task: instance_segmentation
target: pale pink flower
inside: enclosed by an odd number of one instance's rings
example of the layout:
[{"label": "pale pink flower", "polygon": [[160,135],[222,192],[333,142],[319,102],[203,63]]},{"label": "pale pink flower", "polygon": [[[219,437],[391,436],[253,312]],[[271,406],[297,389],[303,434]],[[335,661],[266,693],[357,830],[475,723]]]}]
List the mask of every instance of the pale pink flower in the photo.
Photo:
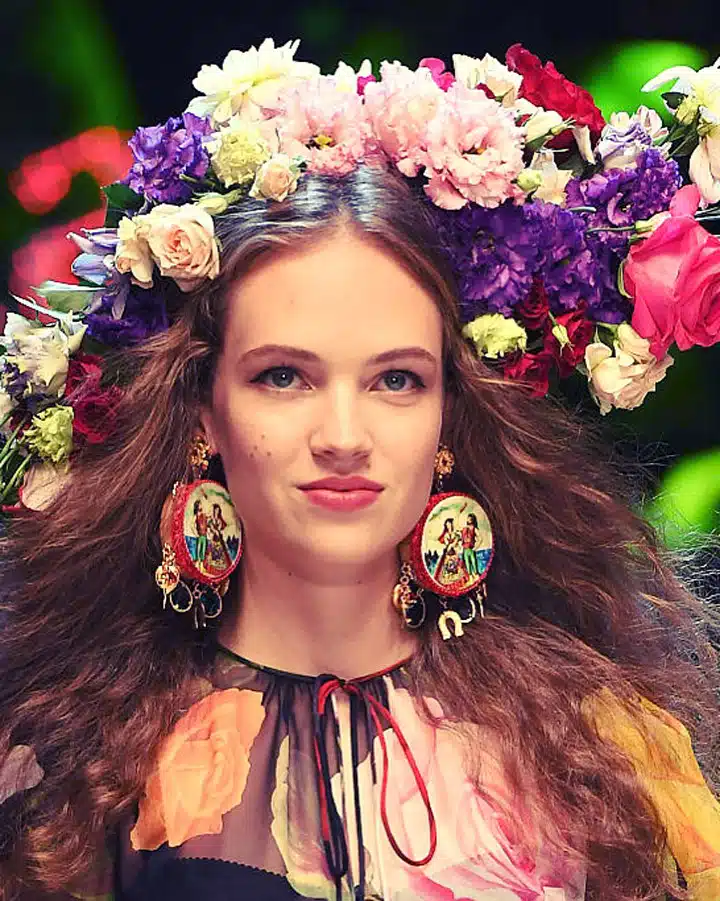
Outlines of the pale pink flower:
[{"label": "pale pink flower", "polygon": [[204,280],[216,278],[219,272],[219,248],[214,235],[214,224],[210,214],[197,205],[187,204],[180,206],[160,204],[148,213],[134,218],[138,225],[138,234],[144,238],[150,252],[162,275],[173,279],[183,292],[190,291]]},{"label": "pale pink flower", "polygon": [[649,392],[654,392],[657,383],[663,379],[669,366],[673,365],[673,358],[667,354],[659,360],[650,352],[650,342],[642,337],[627,323],[620,323],[613,351],[606,345],[600,342],[588,344],[585,353],[585,362],[588,373],[590,391],[600,409],[600,414],[605,415],[614,407],[631,410],[640,406]]},{"label": "pale pink flower", "polygon": [[380,70],[381,81],[365,84],[364,93],[366,114],[381,148],[405,176],[415,177],[422,167],[424,159],[423,155],[428,124],[435,117],[445,101],[446,94],[434,81],[432,72],[427,67],[419,67],[415,72],[397,62],[382,62]]},{"label": "pale pink flower", "polygon": [[521,199],[525,195],[514,182],[523,168],[523,132],[515,123],[512,113],[480,91],[471,89],[457,81],[445,94],[445,102],[428,125],[426,139],[427,150],[424,155],[425,173],[429,180],[424,190],[435,204],[446,209],[460,209],[470,201],[489,208],[497,207],[507,199]]},{"label": "pale pink flower", "polygon": [[280,102],[282,109],[274,124],[278,128],[281,151],[291,157],[301,156],[307,160],[309,172],[320,174],[335,175],[346,175],[365,159],[371,133],[365,114],[361,97],[341,79],[328,75],[304,81],[291,86],[281,95]]}]

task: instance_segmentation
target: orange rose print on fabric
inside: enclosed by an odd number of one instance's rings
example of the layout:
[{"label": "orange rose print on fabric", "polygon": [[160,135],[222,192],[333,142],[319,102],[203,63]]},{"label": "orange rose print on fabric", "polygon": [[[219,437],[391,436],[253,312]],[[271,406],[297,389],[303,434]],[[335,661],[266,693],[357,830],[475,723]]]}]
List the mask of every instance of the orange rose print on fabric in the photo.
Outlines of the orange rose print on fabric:
[{"label": "orange rose print on fabric", "polygon": [[165,842],[175,848],[194,836],[221,833],[223,815],[240,803],[248,776],[250,750],[265,718],[261,692],[232,688],[213,693],[196,703],[178,722],[164,743],[140,804],[138,820],[131,833],[131,845],[136,850],[155,850]]},{"label": "orange rose print on fabric", "polygon": [[601,737],[613,742],[625,752],[633,764],[641,782],[650,796],[667,830],[669,850],[684,873],[692,901],[716,901],[720,896],[720,803],[710,790],[695,758],[689,733],[685,726],[668,712],[644,698],[640,699],[643,724],[647,732],[647,740],[628,711],[606,690],[586,704]]}]

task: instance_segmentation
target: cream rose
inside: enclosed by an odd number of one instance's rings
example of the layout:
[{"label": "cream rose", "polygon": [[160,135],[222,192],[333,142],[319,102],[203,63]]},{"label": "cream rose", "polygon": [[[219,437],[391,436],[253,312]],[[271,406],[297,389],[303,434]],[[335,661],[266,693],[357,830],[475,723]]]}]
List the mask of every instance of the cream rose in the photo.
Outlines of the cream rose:
[{"label": "cream rose", "polygon": [[143,288],[147,289],[153,287],[153,262],[145,234],[138,231],[146,217],[141,215],[133,218],[123,217],[118,224],[118,242],[115,253],[115,267],[119,273],[130,273],[132,282]]},{"label": "cream rose", "polygon": [[205,210],[193,204],[179,206],[160,204],[145,215],[135,218],[144,220],[137,226],[147,242],[150,252],[162,275],[172,278],[183,292],[190,291],[204,280],[216,278],[219,272],[219,249],[214,234],[214,225],[211,215]]},{"label": "cream rose", "polygon": [[648,341],[637,334],[628,323],[622,323],[618,328],[614,351],[602,343],[592,343],[586,348],[585,357],[591,394],[599,405],[601,414],[605,415],[614,407],[624,409],[634,409],[642,403],[648,393],[655,390],[656,384],[664,378],[666,371],[675,361],[668,355],[658,361],[650,351]]},{"label": "cream rose", "polygon": [[278,153],[262,165],[256,175],[255,180],[249,193],[251,197],[278,201],[281,201],[296,190],[300,173],[300,169],[287,154]]}]

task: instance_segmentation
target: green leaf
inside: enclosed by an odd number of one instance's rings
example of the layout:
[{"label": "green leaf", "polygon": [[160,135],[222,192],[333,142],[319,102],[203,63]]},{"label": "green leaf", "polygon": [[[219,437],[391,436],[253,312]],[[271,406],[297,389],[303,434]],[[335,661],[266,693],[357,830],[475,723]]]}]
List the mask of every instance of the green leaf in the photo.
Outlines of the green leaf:
[{"label": "green leaf", "polygon": [[35,314],[31,319],[36,320],[40,317],[36,314],[39,314],[50,317],[60,322],[72,321],[72,313],[44,307],[27,298],[21,298],[12,294],[8,294],[8,298],[4,301],[4,306],[11,312],[26,316],[28,310],[32,310]]},{"label": "green leaf", "polygon": [[138,194],[127,186],[118,182],[103,187],[102,190],[106,196],[108,201],[108,208],[112,208],[125,211],[128,210],[139,210],[143,205],[145,201],[142,195]]},{"label": "green leaf", "polygon": [[685,99],[687,95],[681,92],[673,91],[669,91],[662,94],[661,96],[669,110],[676,110]]},{"label": "green leaf", "polygon": [[90,288],[80,285],[66,284],[46,279],[39,287],[34,287],[35,291],[47,300],[51,308],[64,313],[84,311],[90,303],[95,293],[104,289],[100,288]]}]

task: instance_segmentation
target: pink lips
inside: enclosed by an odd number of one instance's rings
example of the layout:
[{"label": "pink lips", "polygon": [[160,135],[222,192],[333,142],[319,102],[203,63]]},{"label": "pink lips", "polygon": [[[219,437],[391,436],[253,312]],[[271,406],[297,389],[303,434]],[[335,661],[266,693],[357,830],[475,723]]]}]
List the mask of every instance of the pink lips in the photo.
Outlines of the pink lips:
[{"label": "pink lips", "polygon": [[300,487],[308,498],[313,504],[337,511],[350,511],[360,509],[373,503],[379,496],[384,487],[380,484],[360,477],[328,477]]}]

